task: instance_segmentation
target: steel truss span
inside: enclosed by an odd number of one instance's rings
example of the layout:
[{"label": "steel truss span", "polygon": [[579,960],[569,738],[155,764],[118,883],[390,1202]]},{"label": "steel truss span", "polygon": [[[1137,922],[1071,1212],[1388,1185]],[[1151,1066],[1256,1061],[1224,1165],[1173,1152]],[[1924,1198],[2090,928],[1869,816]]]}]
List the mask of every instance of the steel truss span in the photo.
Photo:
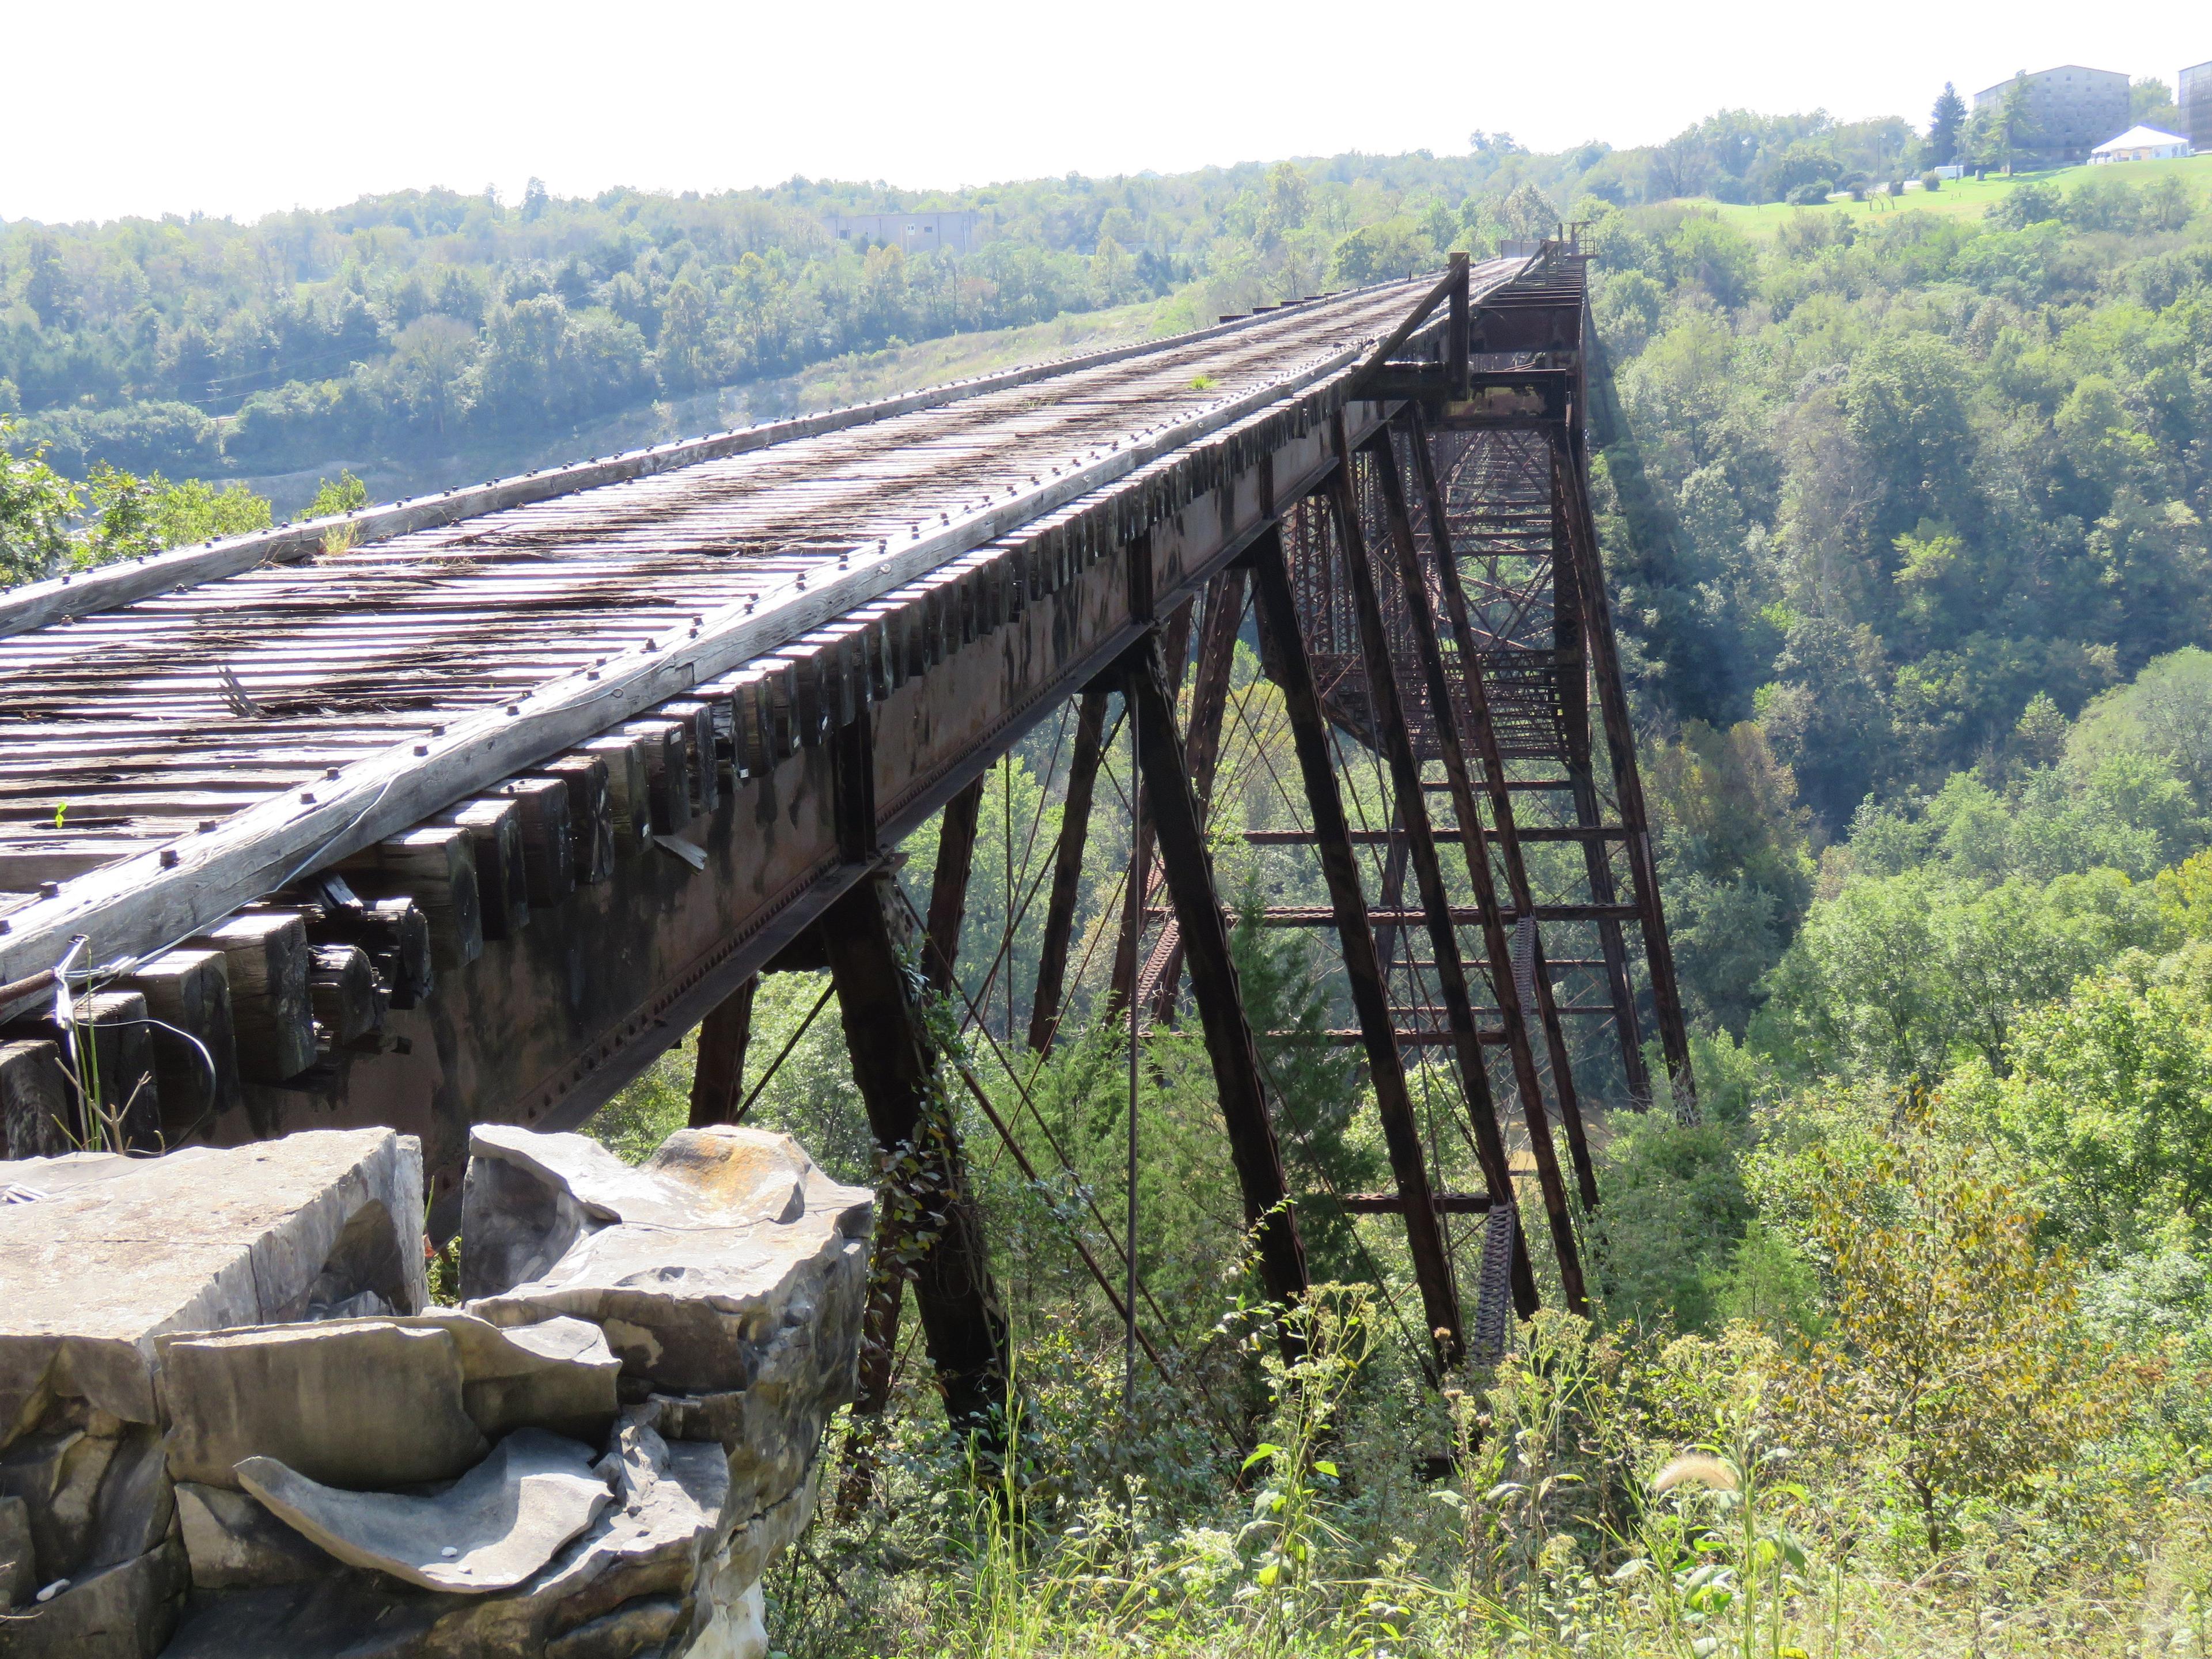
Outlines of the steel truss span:
[{"label": "steel truss span", "polygon": [[[471,1122],[573,1127],[689,1031],[701,1034],[695,1122],[742,1114],[754,982],[763,970],[830,969],[873,1128],[887,1146],[913,1136],[942,1054],[898,956],[919,938],[929,988],[965,999],[954,964],[986,772],[1024,734],[1073,707],[1063,831],[1036,884],[1044,927],[1025,1046],[1048,1049],[1067,1000],[1086,830],[1109,727],[1139,735],[1144,902],[1125,904],[1108,1000],[1202,1029],[1266,1286],[1282,1297],[1304,1284],[1298,1205],[1325,1200],[1406,1231],[1427,1364],[1492,1348],[1540,1294],[1521,1217],[1547,1234],[1564,1300],[1585,1307],[1582,1243],[1597,1212],[1589,1120],[1652,1100],[1645,1039],[1656,1037],[1677,1113],[1696,1105],[1588,489],[1583,258],[1555,242],[1534,256],[1281,305],[1185,336],[185,550],[0,596],[0,1153],[36,1156],[95,1133],[147,1149],[380,1122],[422,1137],[438,1223],[453,1217]],[[1255,835],[1270,858],[1304,860],[1327,904],[1275,907],[1259,920],[1331,938],[1358,1025],[1317,1039],[1359,1048],[1381,1109],[1395,1190],[1328,1195],[1282,1129],[1207,852],[1239,637],[1256,641],[1281,703],[1291,830]],[[930,1352],[956,1412],[983,1419],[1004,1374],[984,1231],[951,1180],[941,1263],[916,1279]],[[890,878],[896,842],[943,811],[945,830],[926,920]],[[1144,1351],[1172,1372],[1174,1329],[1137,1285]],[[98,1054],[97,1100],[78,1100],[67,1054]],[[1129,1310],[1114,1274],[1078,1242],[1108,1299]],[[960,1080],[1012,1139],[973,1075]]]}]

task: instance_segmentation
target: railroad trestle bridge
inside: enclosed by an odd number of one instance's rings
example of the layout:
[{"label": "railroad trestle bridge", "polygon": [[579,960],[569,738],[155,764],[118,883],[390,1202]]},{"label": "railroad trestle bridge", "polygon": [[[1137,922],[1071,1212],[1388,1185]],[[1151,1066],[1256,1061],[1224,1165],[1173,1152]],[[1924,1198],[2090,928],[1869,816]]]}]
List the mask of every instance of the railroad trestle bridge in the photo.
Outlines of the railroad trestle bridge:
[{"label": "railroad trestle bridge", "polygon": [[[1264,1281],[1285,1298],[1306,1282],[1295,1201],[1206,842],[1239,635],[1257,642],[1290,742],[1294,827],[1248,834],[1316,860],[1327,903],[1270,906],[1261,922],[1332,933],[1356,1023],[1324,1037],[1363,1051],[1395,1186],[1334,1201],[1401,1218],[1436,1361],[1488,1347],[1537,1297],[1516,1194],[1532,1187],[1566,1303],[1588,1305],[1576,1215],[1595,1210],[1591,1091],[1638,1110],[1653,1098],[1645,1042],[1656,1038],[1678,1114],[1696,1103],[1590,499],[1586,428],[1593,380],[1583,254],[1555,241],[1534,254],[1279,306],[1187,334],[78,573],[0,594],[0,1154],[22,1158],[103,1138],[148,1149],[376,1122],[422,1137],[437,1223],[452,1223],[472,1121],[572,1128],[696,1029],[695,1121],[738,1111],[753,986],[764,970],[830,968],[872,1130],[885,1148],[913,1140],[940,1060],[917,1001],[891,848],[943,814],[921,951],[927,980],[950,989],[984,775],[1042,721],[1062,720],[1067,760],[1027,1037],[1048,1048],[1067,1002],[1071,937],[1109,715],[1133,734],[1137,845],[1088,851],[1131,865],[1109,999],[1148,1019],[1200,1022]],[[956,1414],[988,1403],[1001,1340],[980,1221],[955,1178],[914,1280],[927,1342]],[[1415,1110],[1409,1067],[1451,1078],[1461,1191]],[[872,1312],[877,1365],[897,1300]],[[1120,1277],[1084,1254],[1119,1310]]]}]

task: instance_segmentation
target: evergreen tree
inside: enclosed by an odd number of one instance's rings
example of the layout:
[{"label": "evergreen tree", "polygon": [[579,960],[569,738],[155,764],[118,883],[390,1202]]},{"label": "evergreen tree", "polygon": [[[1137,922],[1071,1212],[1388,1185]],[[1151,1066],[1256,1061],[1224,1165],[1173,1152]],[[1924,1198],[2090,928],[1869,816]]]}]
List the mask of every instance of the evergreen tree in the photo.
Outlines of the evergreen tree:
[{"label": "evergreen tree", "polygon": [[1933,106],[1927,142],[1931,166],[1941,167],[1954,164],[1958,159],[1961,135],[1967,114],[1966,106],[1948,81]]}]

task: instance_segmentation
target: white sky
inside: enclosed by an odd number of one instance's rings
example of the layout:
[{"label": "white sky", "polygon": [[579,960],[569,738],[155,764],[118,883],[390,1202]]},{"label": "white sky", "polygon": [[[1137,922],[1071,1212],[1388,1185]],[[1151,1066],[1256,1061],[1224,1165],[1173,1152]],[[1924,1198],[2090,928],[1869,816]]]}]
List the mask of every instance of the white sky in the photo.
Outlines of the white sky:
[{"label": "white sky", "polygon": [[1510,4],[1115,0],[1084,4],[947,0],[609,3],[287,0],[82,0],[76,6],[0,0],[0,218],[71,219],[196,210],[246,217],[407,186],[497,187],[512,202],[533,173],[565,195],[617,185],[705,190],[777,182],[794,173],[945,187],[1079,170],[1095,175],[1340,151],[1462,150],[1470,129],[1506,130],[1540,150],[1598,137],[1620,147],[1656,141],[1720,106],[1923,117],[1947,78],[1966,94],[2018,70],[2071,61],[2172,82],[2180,65],[2212,59],[2212,6],[2201,0],[2135,0],[2106,7],[2050,0],[1959,6],[1920,0],[1594,0]]}]

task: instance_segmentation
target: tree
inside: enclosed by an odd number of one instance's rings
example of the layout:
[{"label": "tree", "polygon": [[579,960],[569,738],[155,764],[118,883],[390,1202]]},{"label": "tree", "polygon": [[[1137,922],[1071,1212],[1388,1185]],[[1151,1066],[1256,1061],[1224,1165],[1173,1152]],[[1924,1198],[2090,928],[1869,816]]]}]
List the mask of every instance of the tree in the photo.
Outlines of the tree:
[{"label": "tree", "polygon": [[365,484],[349,471],[342,471],[337,480],[321,478],[306,515],[310,518],[331,516],[356,511],[368,505],[368,492]]},{"label": "tree", "polygon": [[1929,160],[1934,167],[1952,165],[1958,159],[1961,138],[1967,115],[1966,106],[1951,82],[1947,82],[1933,106],[1927,138]]},{"label": "tree", "polygon": [[46,445],[38,445],[27,455],[16,456],[9,446],[16,428],[11,419],[0,415],[0,587],[37,580],[50,574],[64,560],[70,549],[70,523],[79,505],[75,488],[45,462]]},{"label": "tree", "polygon": [[2129,118],[2131,124],[2148,125],[2165,130],[2178,130],[2175,125],[2181,118],[2168,83],[2158,77],[2143,77],[2130,82]]},{"label": "tree", "polygon": [[709,298],[696,283],[683,277],[671,286],[661,304],[659,332],[655,360],[659,380],[665,390],[678,393],[693,392],[713,380],[716,366]]},{"label": "tree", "polygon": [[1711,156],[1697,129],[1692,128],[1655,148],[1651,153],[1650,174],[1652,198],[1656,200],[1669,200],[1702,195],[1713,172]]},{"label": "tree", "polygon": [[2030,85],[2025,72],[2021,70],[2006,88],[2000,107],[1999,128],[2005,172],[2012,172],[2015,152],[2033,146],[2036,136],[2036,127],[2030,104]]},{"label": "tree", "polygon": [[451,315],[433,312],[416,317],[392,338],[392,370],[397,386],[410,407],[428,411],[434,434],[442,440],[466,408],[465,389],[468,373],[478,356],[477,333],[473,326]]},{"label": "tree", "polygon": [[2124,1399],[2110,1352],[2077,1328],[2073,1267],[2063,1249],[2044,1255],[2036,1248],[2036,1216],[2009,1187],[1978,1177],[1950,1148],[1914,1155],[1890,1146],[1856,1163],[1817,1151],[1802,1188],[1808,1243],[1827,1272],[1834,1316],[1826,1336],[1808,1344],[1795,1367],[1791,1391],[1799,1407],[1836,1444],[1890,1467],[1916,1500],[1930,1554],[1941,1555],[1953,1540],[1958,1504],[1972,1496],[2015,1497],[2115,1419]]},{"label": "tree", "polygon": [[1499,214],[1510,235],[1527,239],[1547,239],[1558,234],[1562,217],[1558,205],[1533,184],[1520,185],[1505,198]]},{"label": "tree", "polygon": [[[2142,957],[2079,982],[2069,997],[2027,1016],[2013,1042],[2014,1075],[1994,1085],[1990,1098],[1996,1127],[2030,1162],[2046,1205],[2071,1237],[2142,1249],[2166,1218],[2178,1216],[2200,1230],[2212,1217],[2212,949],[2200,940],[2154,965]],[[2190,872],[2194,896],[2202,898],[2202,872]]]}]

